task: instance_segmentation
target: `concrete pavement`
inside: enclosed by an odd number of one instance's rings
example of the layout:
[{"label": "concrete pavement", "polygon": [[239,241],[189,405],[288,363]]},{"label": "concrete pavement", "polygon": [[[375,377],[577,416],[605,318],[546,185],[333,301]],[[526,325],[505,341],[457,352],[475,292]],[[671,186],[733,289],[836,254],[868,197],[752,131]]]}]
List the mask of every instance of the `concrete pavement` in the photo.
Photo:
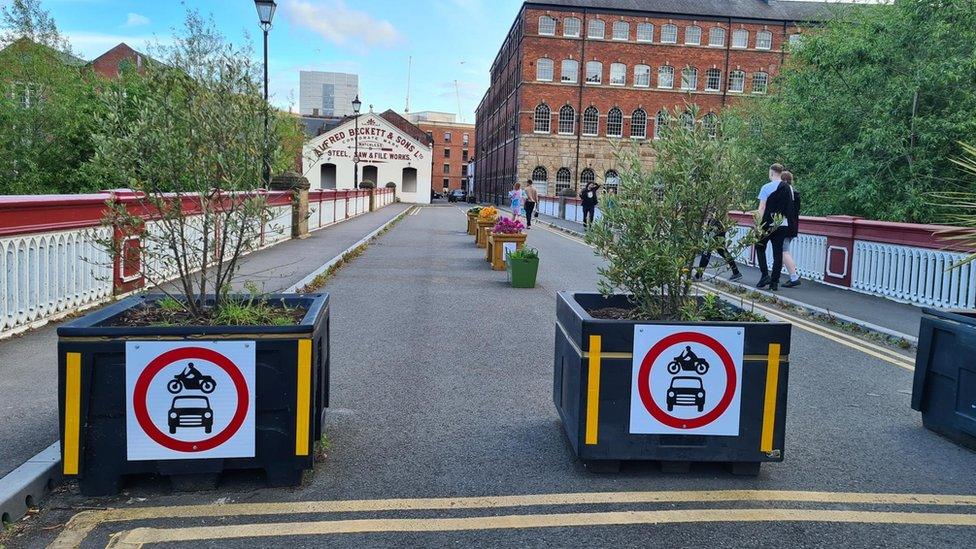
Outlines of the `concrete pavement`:
[{"label": "concrete pavement", "polygon": [[[918,415],[909,408],[911,373],[866,353],[852,343],[830,339],[810,328],[796,327],[793,337],[785,462],[765,465],[758,478],[733,477],[717,466],[697,466],[685,475],[662,474],[655,463],[629,463],[619,475],[597,475],[586,471],[568,450],[551,398],[555,291],[595,289],[600,258],[578,240],[539,228],[530,231],[528,244],[539,249],[542,261],[537,289],[509,289],[504,273],[492,272],[464,229],[464,216],[455,208],[424,208],[419,215],[409,216],[329,281],[325,289],[332,295],[333,399],[326,426],[331,448],[301,488],[265,489],[258,475],[229,475],[216,492],[172,494],[165,480],[138,479],[119,497],[87,499],[70,492],[54,498],[10,546],[44,547],[60,534],[87,547],[103,547],[113,535],[116,548],[166,542],[175,547],[333,546],[346,547],[458,546],[673,547],[791,547],[972,546],[976,541],[976,498],[954,496],[976,494],[976,455],[923,429]],[[61,525],[83,508],[117,507],[118,511],[75,518],[65,531]]]}]

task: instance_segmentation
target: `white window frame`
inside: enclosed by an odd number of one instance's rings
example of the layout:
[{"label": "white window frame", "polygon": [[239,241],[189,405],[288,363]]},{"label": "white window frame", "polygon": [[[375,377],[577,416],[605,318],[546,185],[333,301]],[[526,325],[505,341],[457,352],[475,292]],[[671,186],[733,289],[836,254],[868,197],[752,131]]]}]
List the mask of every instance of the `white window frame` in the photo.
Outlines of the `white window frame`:
[{"label": "white window frame", "polygon": [[[543,15],[539,17],[538,28],[538,34],[542,36],[555,36],[556,33],[557,21],[556,19],[548,15]],[[544,25],[544,22],[551,24],[551,32],[546,32],[550,29],[549,25]]]},{"label": "white window frame", "polygon": [[768,31],[761,31],[756,33],[756,44],[755,46],[757,50],[772,50],[772,45],[773,37],[772,32]]},{"label": "white window frame", "polygon": [[749,31],[746,29],[735,29],[732,35],[732,39],[731,48],[738,49],[744,49],[748,48],[749,38]]},{"label": "white window frame", "polygon": [[554,61],[549,58],[541,58],[537,60],[536,65],[537,71],[536,80],[542,82],[552,82],[554,77]]},{"label": "white window frame", "polygon": [[610,169],[605,172],[604,177],[604,185],[609,188],[616,188],[619,186],[620,178],[619,174],[616,170]]},{"label": "white window frame", "polygon": [[[567,104],[560,108],[557,126],[557,133],[560,135],[575,135],[576,111],[572,106]],[[569,129],[564,132],[564,123],[567,123],[567,114],[568,112],[568,121]]]},{"label": "white window frame", "polygon": [[[548,171],[545,167],[541,166],[537,166],[532,173],[532,181],[535,183],[548,183]],[[536,176],[540,175],[540,171],[544,177],[540,179]]]},{"label": "white window frame", "polygon": [[[560,82],[565,83],[577,84],[579,80],[579,62],[574,59],[564,59],[561,63],[561,67]],[[573,67],[573,71],[567,71],[567,63],[570,63]],[[572,78],[567,78],[568,75]]]},{"label": "white window frame", "polygon": [[623,136],[623,111],[617,107],[613,107],[608,111],[607,118],[606,133],[607,137],[620,138]]},{"label": "white window frame", "polygon": [[[705,91],[716,92],[721,91],[722,79],[722,73],[720,69],[714,68],[706,70],[705,77],[706,75],[705,84]],[[713,87],[713,82],[716,84]]]},{"label": "white window frame", "polygon": [[[600,119],[599,110],[595,108],[597,107],[591,106],[584,110],[583,117],[582,136],[595,137],[599,135],[599,117]],[[591,125],[595,128],[593,132],[588,132],[588,126]],[[595,119],[593,116],[595,112]]]},{"label": "white window frame", "polygon": [[581,36],[581,20],[574,17],[570,17],[563,20],[563,37],[578,38]]},{"label": "white window frame", "polygon": [[[647,123],[648,117],[646,112],[642,108],[638,108],[632,113],[631,120],[631,139],[646,139],[647,135]],[[642,128],[640,133],[635,132],[635,127]],[[641,120],[640,116],[642,119],[641,125],[636,125],[638,124],[634,121]]]},{"label": "white window frame", "polygon": [[717,115],[713,112],[708,112],[702,119],[702,125],[703,127],[711,138],[717,137],[719,120]]},{"label": "white window frame", "polygon": [[[588,61],[585,66],[586,70],[585,79],[585,83],[588,85],[602,85],[602,76],[603,66],[602,62],[596,61]],[[596,80],[591,80],[590,76],[591,72],[591,66],[595,67],[599,66],[598,79]]]},{"label": "white window frame", "polygon": [[[634,66],[633,87],[650,88],[651,78],[651,67],[648,65],[639,65]],[[644,79],[641,78],[641,70],[644,70]]]},{"label": "white window frame", "polygon": [[727,36],[726,29],[721,27],[713,27],[709,29],[709,47],[725,47]]},{"label": "white window frame", "polygon": [[677,42],[678,27],[671,23],[661,26],[661,33],[660,42],[663,44],[676,44]]},{"label": "white window frame", "polygon": [[[615,21],[612,26],[612,40],[619,41],[628,41],[630,36],[630,24],[625,21]],[[622,31],[624,32],[617,32]]]},{"label": "white window frame", "polygon": [[560,190],[568,188],[572,185],[572,176],[571,171],[567,168],[563,167],[557,170],[555,182],[555,188],[557,192]]},{"label": "white window frame", "polygon": [[[534,112],[534,120],[533,133],[542,134],[547,134],[551,133],[551,109],[546,103],[540,103],[536,108]],[[544,123],[545,129],[541,129]]]},{"label": "white window frame", "polygon": [[[674,89],[674,75],[675,77],[674,67],[670,65],[662,65],[658,70],[657,88],[662,89]],[[668,85],[663,85],[664,79],[663,77],[667,77]]]},{"label": "white window frame", "polygon": [[692,91],[697,90],[698,80],[698,72],[697,68],[690,66],[686,66],[681,72],[680,90]]},{"label": "white window frame", "polygon": [[[745,72],[741,70],[734,70],[729,72],[729,77],[727,91],[730,93],[744,93],[745,76]],[[738,81],[738,86],[734,85]]]},{"label": "white window frame", "polygon": [[[604,20],[597,18],[590,20],[587,25],[587,38],[592,39],[605,40],[606,25]],[[599,29],[599,33],[595,32]]]},{"label": "white window frame", "polygon": [[[768,93],[769,77],[768,73],[762,71],[758,71],[752,74],[752,86],[751,93],[760,95]],[[757,83],[761,83],[761,89],[757,89]]]},{"label": "white window frame", "polygon": [[[646,23],[638,23],[637,27],[636,36],[636,41],[646,43],[652,43],[654,38],[654,24],[645,22]],[[642,30],[645,31],[642,38]]]},{"label": "white window frame", "polygon": [[661,110],[655,115],[654,124],[653,139],[661,139],[661,131],[663,127],[666,127],[669,122],[669,116],[667,112]]},{"label": "white window frame", "polygon": [[595,182],[595,171],[590,168],[586,168],[581,171],[580,178],[580,183],[581,187],[589,184]]},{"label": "white window frame", "polygon": [[610,67],[610,75],[608,83],[612,86],[626,86],[627,70],[627,66],[622,63],[612,63]]},{"label": "white window frame", "polygon": [[[685,37],[684,44],[689,45],[700,46],[702,37],[702,28],[696,25],[692,25],[685,28]],[[691,38],[695,38],[694,42]]]}]

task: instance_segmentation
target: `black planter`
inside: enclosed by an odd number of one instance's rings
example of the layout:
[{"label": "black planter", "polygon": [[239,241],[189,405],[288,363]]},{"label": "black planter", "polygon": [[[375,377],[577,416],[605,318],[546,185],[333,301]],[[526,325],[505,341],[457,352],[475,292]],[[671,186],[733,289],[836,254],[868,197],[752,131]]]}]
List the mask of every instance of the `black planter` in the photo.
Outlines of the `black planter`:
[{"label": "black planter", "polygon": [[[791,324],[775,322],[706,322],[700,323],[646,322],[596,319],[586,311],[609,307],[630,308],[627,298],[621,295],[605,298],[598,294],[561,292],[557,296],[553,398],[570,444],[575,454],[590,468],[596,470],[616,470],[622,460],[659,460],[667,468],[683,469],[693,462],[726,462],[735,474],[758,475],[761,462],[783,461]],[[737,436],[697,434],[702,430],[681,425],[669,427],[674,433],[655,434],[633,433],[631,411],[635,329],[636,325],[653,327],[678,326],[683,328],[722,327],[741,328],[743,351],[739,401],[739,422]],[[695,373],[678,371],[670,381],[673,389],[676,377],[695,378]],[[700,405],[693,400],[681,406]],[[672,389],[667,389],[670,407]]]},{"label": "black planter", "polygon": [[922,412],[923,426],[963,446],[976,450],[976,364],[972,361],[976,353],[976,312],[948,312],[924,308],[920,325],[919,338],[911,407]]},{"label": "black planter", "polygon": [[[60,431],[64,475],[77,479],[84,495],[105,495],[119,492],[124,475],[152,473],[166,476],[215,475],[230,469],[263,469],[269,486],[299,485],[304,471],[313,467],[314,442],[322,436],[322,415],[329,402],[329,298],[327,294],[268,296],[269,303],[307,309],[300,324],[283,326],[113,327],[110,321],[130,309],[151,304],[162,296],[131,297],[59,327],[58,331]],[[207,375],[178,383],[161,374],[159,382],[150,374],[144,387],[157,387],[151,394],[157,403],[141,407],[146,413],[140,416],[135,394],[143,377],[128,373],[135,390],[127,389],[127,350],[166,346],[187,347],[192,355],[208,345],[247,348],[250,382],[239,373],[240,384],[230,375],[231,383],[219,382],[237,391],[237,405],[231,406],[234,428],[212,433],[221,427],[213,425],[221,414],[217,399],[229,389],[208,383]],[[157,422],[157,437],[182,446],[162,450],[181,453],[177,458],[130,458],[128,430],[150,416]],[[253,447],[245,454],[199,459],[196,443],[190,448],[176,437],[197,437],[212,445],[225,433]],[[210,373],[223,375],[222,369],[209,365]],[[183,368],[184,364],[170,361],[169,368]],[[172,369],[155,371],[171,374]],[[140,419],[132,422],[130,413]]]}]

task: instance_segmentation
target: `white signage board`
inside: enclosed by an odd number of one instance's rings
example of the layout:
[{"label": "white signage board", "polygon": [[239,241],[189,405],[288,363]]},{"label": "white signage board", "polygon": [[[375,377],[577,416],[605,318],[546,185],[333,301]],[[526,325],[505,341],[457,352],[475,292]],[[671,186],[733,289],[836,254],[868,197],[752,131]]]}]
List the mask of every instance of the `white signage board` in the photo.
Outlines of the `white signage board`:
[{"label": "white signage board", "polygon": [[130,461],[246,457],[255,456],[255,343],[251,341],[216,342],[194,341],[131,341],[126,343],[126,420],[127,456]]},{"label": "white signage board", "polygon": [[503,256],[507,261],[508,255],[516,251],[517,247],[517,243],[513,242],[502,242],[503,250]]},{"label": "white signage board", "polygon": [[633,366],[630,418],[630,434],[685,434],[735,436],[739,435],[740,406],[744,336],[744,330],[740,327],[637,325],[634,332]]}]

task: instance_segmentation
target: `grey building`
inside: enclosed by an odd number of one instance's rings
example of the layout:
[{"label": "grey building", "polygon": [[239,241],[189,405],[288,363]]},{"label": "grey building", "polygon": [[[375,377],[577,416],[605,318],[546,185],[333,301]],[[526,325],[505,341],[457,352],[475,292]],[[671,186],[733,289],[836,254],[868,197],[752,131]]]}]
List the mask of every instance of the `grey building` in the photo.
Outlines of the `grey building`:
[{"label": "grey building", "polygon": [[305,115],[333,117],[353,115],[352,103],[359,92],[359,76],[354,74],[314,71],[300,71],[300,83],[299,106],[300,114]]}]

